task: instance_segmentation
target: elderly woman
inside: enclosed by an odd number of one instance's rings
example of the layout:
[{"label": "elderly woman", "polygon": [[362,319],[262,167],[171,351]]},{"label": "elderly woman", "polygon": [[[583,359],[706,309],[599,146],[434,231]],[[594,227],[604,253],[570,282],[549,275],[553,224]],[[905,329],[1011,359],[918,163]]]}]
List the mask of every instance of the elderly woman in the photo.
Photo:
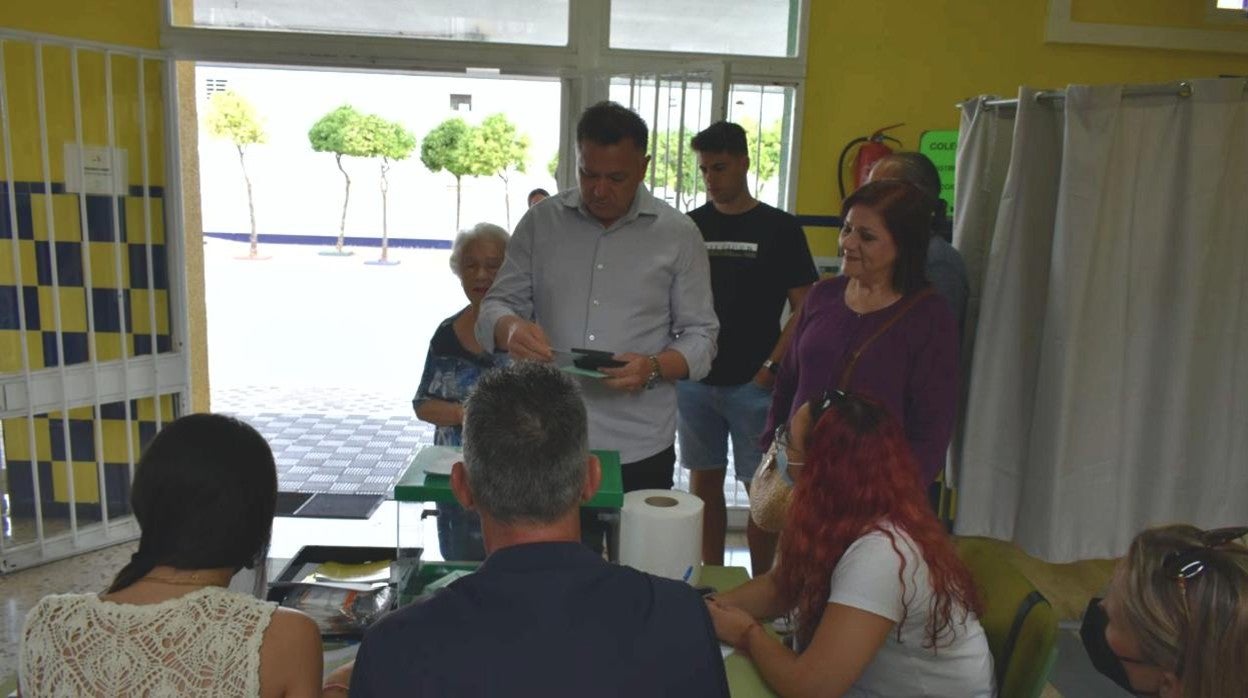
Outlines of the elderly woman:
[{"label": "elderly woman", "polygon": [[1087,652],[1095,667],[1129,693],[1167,698],[1211,698],[1244,694],[1248,681],[1248,564],[1248,548],[1235,541],[1248,533],[1248,527],[1203,531],[1190,525],[1172,525],[1145,530],[1134,539],[1125,558],[1118,564],[1105,599],[1093,599],[1084,618],[1081,634]]},{"label": "elderly woman", "polygon": [[911,184],[896,179],[868,183],[845,199],[842,212],[844,222],[840,240],[844,260],[842,275],[815,284],[809,293],[777,377],[766,435],[786,421],[805,403],[829,389],[841,389],[870,397],[883,404],[902,427],[918,465],[920,480],[927,487],[942,469],[955,421],[958,386],[958,327],[947,303],[933,290],[924,273],[933,208],[932,199]]},{"label": "elderly woman", "polygon": [[[750,657],[767,684],[780,696],[952,696],[982,698],[994,696],[992,659],[985,635],[976,615],[980,603],[970,573],[925,499],[914,458],[896,420],[876,401],[832,390],[802,406],[776,436],[778,455],[796,481],[776,569],[708,602],[718,638]],[[765,632],[759,622],[796,610],[796,653]]]},{"label": "elderly woman", "polygon": [[[504,260],[508,239],[506,231],[491,223],[478,223],[472,229],[459,233],[454,242],[450,259],[450,268],[458,277],[469,304],[441,323],[431,339],[422,377],[413,404],[417,418],[436,426],[434,444],[456,446],[461,444],[463,413],[462,403],[482,373],[496,365],[497,358],[484,352],[472,333],[480,305]],[[447,559],[482,560],[485,556],[478,516],[453,504],[443,504],[438,508],[438,531],[442,556]]]}]

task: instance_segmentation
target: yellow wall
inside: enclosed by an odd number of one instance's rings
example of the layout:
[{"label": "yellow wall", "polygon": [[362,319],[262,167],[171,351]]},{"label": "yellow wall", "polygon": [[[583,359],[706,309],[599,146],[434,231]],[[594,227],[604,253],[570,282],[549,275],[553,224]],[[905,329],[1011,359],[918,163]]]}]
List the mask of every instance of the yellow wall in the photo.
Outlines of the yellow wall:
[{"label": "yellow wall", "polygon": [[[1045,44],[1044,39],[1048,0],[944,0],[910,1],[813,0],[810,15],[809,52],[797,209],[802,214],[837,214],[836,160],[846,141],[892,123],[904,121],[907,125],[893,132],[911,150],[924,130],[957,128],[960,117],[953,104],[967,97],[988,93],[1014,98],[1020,85],[1059,89],[1067,84],[1140,83],[1228,74],[1248,74],[1248,54],[1220,54],[1132,48]],[[1144,24],[1168,18],[1178,0],[1078,0],[1072,10],[1075,20],[1126,20],[1133,6]],[[826,234],[812,235],[812,251],[819,255],[834,254],[834,237]],[[1198,4],[1203,17],[1203,0],[1182,0]]]},{"label": "yellow wall", "polygon": [[41,0],[37,3],[26,0],[4,0],[0,5],[0,27],[124,45],[143,48],[159,48],[160,6],[162,0]]}]

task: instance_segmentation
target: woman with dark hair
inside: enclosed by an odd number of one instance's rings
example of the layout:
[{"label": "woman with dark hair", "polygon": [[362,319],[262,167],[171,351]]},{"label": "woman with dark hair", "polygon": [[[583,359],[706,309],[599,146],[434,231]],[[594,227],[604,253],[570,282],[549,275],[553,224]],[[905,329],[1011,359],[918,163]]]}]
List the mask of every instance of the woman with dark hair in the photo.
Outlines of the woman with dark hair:
[{"label": "woman with dark hair", "polygon": [[808,294],[777,377],[766,435],[789,419],[802,404],[830,389],[848,390],[880,401],[900,424],[917,461],[920,480],[926,487],[942,469],[955,421],[958,386],[958,328],[948,305],[932,290],[924,271],[934,203],[920,189],[898,179],[867,183],[844,200],[840,243],[844,257],[842,275],[816,283]]},{"label": "woman with dark hair", "polygon": [[195,414],[171,422],[151,442],[137,463],[131,503],[142,534],[137,551],[103,594],[45,596],[29,613],[22,637],[19,678],[22,696],[68,695],[320,696],[322,656],[319,632],[313,621],[304,614],[225,589],[237,571],[262,565],[268,547],[276,501],[277,481],[274,459],[265,439],[247,424],[223,415]]},{"label": "woman with dark hair", "polygon": [[[994,695],[992,657],[977,616],[980,606],[972,578],[926,500],[912,451],[897,421],[876,401],[835,390],[799,408],[787,427],[779,429],[777,453],[795,482],[776,569],[708,602],[718,637],[750,657],[769,686],[781,696],[840,696],[844,695],[989,697]],[[759,622],[791,612],[795,614],[796,653],[765,632]]]},{"label": "woman with dark hair", "polygon": [[934,164],[926,155],[916,152],[899,152],[888,155],[876,162],[871,171],[869,181],[893,179],[909,182],[928,195],[933,204],[932,231],[928,245],[925,271],[928,279],[948,302],[955,316],[959,330],[963,329],[966,306],[969,293],[969,281],[964,261],[957,249],[953,247],[950,226],[947,216],[947,204],[940,196],[942,186],[938,170]]},{"label": "woman with dark hair", "polygon": [[1240,541],[1248,532],[1248,527],[1202,530],[1190,525],[1169,525],[1145,530],[1133,540],[1127,553],[1115,571],[1105,599],[1092,599],[1080,629],[1084,647],[1096,669],[1131,694],[1159,696],[1163,698],[1215,698],[1244,694],[1248,681],[1248,549]]}]

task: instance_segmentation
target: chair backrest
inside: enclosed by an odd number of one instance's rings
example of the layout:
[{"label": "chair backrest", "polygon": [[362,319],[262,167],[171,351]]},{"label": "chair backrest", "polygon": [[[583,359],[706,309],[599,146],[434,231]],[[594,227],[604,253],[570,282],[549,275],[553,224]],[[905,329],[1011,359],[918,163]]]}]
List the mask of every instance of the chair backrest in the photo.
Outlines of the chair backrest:
[{"label": "chair backrest", "polygon": [[1000,698],[1036,698],[1042,693],[1056,657],[1057,616],[1048,602],[1025,576],[983,538],[957,538],[958,554],[968,566],[978,586],[986,609],[980,619],[993,656]]}]

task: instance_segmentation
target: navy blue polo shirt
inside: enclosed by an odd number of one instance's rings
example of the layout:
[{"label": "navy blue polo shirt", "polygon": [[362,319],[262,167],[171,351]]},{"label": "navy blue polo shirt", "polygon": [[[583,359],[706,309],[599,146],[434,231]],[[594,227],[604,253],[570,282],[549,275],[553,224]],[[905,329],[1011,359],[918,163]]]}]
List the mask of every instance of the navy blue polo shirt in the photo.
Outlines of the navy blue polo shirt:
[{"label": "navy blue polo shirt", "polygon": [[675,696],[729,696],[723,662],[710,618],[699,595],[690,586],[606,562],[578,542],[520,544],[493,552],[475,574],[460,578],[428,600],[390,613],[368,629],[358,653],[350,689],[351,696]]}]

